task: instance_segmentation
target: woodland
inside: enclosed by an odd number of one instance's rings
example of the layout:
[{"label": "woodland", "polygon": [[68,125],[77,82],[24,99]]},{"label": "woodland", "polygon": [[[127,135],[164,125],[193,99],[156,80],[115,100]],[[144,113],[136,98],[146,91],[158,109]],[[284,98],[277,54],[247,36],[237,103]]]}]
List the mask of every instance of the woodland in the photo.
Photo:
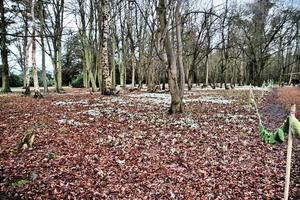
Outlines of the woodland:
[{"label": "woodland", "polygon": [[300,18],[300,0],[295,0],[0,0],[0,49],[1,53],[0,102],[0,199],[137,199],[300,199],[300,124],[299,119],[300,99],[300,36],[299,32]]}]

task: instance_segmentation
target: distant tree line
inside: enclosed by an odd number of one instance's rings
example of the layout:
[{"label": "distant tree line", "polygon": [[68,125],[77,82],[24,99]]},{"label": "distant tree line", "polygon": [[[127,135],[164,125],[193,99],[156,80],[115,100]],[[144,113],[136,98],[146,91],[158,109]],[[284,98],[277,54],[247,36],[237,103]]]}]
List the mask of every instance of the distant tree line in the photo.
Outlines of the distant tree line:
[{"label": "distant tree line", "polygon": [[[224,0],[221,5],[214,5],[212,1],[154,0],[38,0],[0,0],[1,26],[2,91],[9,92],[9,67],[8,57],[15,58],[22,71],[24,88],[29,86],[30,77],[34,78],[35,92],[39,94],[39,86],[43,85],[46,94],[48,84],[45,59],[47,55],[51,60],[54,84],[56,92],[60,92],[63,85],[75,85],[90,88],[94,92],[99,91],[103,94],[108,95],[113,94],[117,84],[124,88],[129,84],[133,87],[141,87],[146,83],[148,91],[152,92],[156,90],[159,83],[163,89],[169,89],[172,99],[170,113],[182,112],[182,101],[185,83],[190,91],[194,84],[230,89],[238,85],[251,84],[260,86],[265,81],[271,80],[281,84],[291,84],[300,71],[299,30],[300,9],[289,1],[269,0],[256,0],[238,5],[236,0]],[[41,59],[41,74],[37,73],[36,58]],[[37,57],[36,48],[41,49]]]}]

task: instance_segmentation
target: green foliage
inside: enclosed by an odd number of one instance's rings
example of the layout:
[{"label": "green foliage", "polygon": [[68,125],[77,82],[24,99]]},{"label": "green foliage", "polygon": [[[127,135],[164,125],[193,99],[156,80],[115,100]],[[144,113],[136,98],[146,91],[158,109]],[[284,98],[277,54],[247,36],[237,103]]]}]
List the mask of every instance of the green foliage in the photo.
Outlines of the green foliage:
[{"label": "green foliage", "polygon": [[30,181],[26,179],[20,179],[10,185],[14,188],[16,188],[23,187],[28,184],[30,183]]},{"label": "green foliage", "polygon": [[62,56],[62,85],[67,86],[69,86],[72,82],[78,76],[82,73],[83,65],[82,60],[82,45],[79,33],[74,35],[71,35],[66,38],[65,46],[66,52],[67,53]]},{"label": "green foliage", "polygon": [[[51,86],[55,85],[54,84],[54,80],[51,74],[50,73],[46,73],[46,78],[48,87]],[[38,78],[39,86],[43,86],[42,71],[43,70],[39,70],[38,73]],[[33,78],[34,77],[30,76],[30,86],[33,86]],[[32,73],[32,69],[30,73],[31,75]]]},{"label": "green foliage", "polygon": [[291,124],[292,122],[292,129],[293,129],[296,136],[297,137],[295,129],[296,126],[298,126],[299,130],[299,136],[300,136],[300,122],[295,118],[296,119],[289,117],[285,120],[284,124],[273,133],[272,132],[268,132],[263,126],[260,126],[259,131],[259,133],[260,137],[264,143],[269,144],[275,144],[284,142],[285,139],[284,138],[285,133],[289,134],[288,133],[289,129],[289,123],[292,118]]},{"label": "green foliage", "polygon": [[9,81],[10,87],[22,87],[23,85],[23,80],[21,76],[19,75],[14,74],[10,74]]},{"label": "green foliage", "polygon": [[[9,86],[12,87],[23,87],[23,75],[19,75],[12,73],[9,76]],[[52,86],[54,83],[54,81],[51,74],[49,73],[46,74],[47,82],[48,86]],[[38,75],[39,85],[42,86],[43,84],[42,75],[42,71],[40,70],[38,71]],[[33,78],[34,77],[30,76],[30,86],[33,86]],[[2,76],[0,76],[0,87],[2,87]],[[32,71],[29,73],[32,74]]]},{"label": "green foliage", "polygon": [[259,129],[259,133],[261,138],[264,143],[269,144],[275,144],[284,142],[284,132],[282,128],[277,129],[277,131],[273,133],[272,132],[268,132],[268,131],[263,128],[265,127],[260,127]]},{"label": "green foliage", "polygon": [[293,131],[294,134],[296,138],[300,140],[300,122],[294,117],[291,118],[291,123]]},{"label": "green foliage", "polygon": [[284,132],[280,127],[277,131],[278,140],[282,142],[284,141]]},{"label": "green foliage", "polygon": [[[23,85],[23,80],[22,76],[12,73],[9,76],[9,86],[12,87],[22,87]],[[0,76],[0,87],[2,87],[2,76]]]},{"label": "green foliage", "polygon": [[53,152],[49,152],[47,155],[48,160],[53,160],[57,158],[57,154]]},{"label": "green foliage", "polygon": [[71,82],[71,86],[75,88],[83,88],[83,77],[84,76],[80,75],[75,78],[77,79],[75,79]]},{"label": "green foliage", "polygon": [[77,77],[81,74],[82,68],[83,68],[81,63],[74,63],[71,65],[70,63],[70,66],[66,64],[62,66],[62,84],[65,86],[69,86],[72,82]]}]

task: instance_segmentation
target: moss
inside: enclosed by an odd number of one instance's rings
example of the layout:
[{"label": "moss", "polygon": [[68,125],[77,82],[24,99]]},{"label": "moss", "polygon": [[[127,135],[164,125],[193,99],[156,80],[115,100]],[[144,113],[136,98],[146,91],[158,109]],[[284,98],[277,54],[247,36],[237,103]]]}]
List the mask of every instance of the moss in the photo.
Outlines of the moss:
[{"label": "moss", "polygon": [[20,179],[10,185],[14,188],[16,188],[23,187],[28,184],[30,183],[30,181],[26,179]]}]

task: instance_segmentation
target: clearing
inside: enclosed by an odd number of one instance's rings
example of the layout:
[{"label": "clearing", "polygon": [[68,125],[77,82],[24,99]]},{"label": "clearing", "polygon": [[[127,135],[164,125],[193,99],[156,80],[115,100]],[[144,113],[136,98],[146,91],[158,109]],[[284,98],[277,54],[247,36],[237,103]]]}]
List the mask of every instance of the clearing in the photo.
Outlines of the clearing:
[{"label": "clearing", "polygon": [[[196,88],[185,95],[185,113],[178,115],[167,115],[170,98],[169,94],[137,92],[125,93],[115,96],[92,95],[85,89],[68,89],[65,94],[51,94],[45,98],[39,100],[14,94],[0,96],[0,199],[125,199],[282,199],[283,195],[286,155],[286,143],[274,145],[265,144],[260,140],[258,132],[258,120],[251,102],[248,89],[228,90],[200,90]],[[282,124],[289,110],[291,104],[296,103],[300,106],[300,88],[280,88],[272,91],[254,90],[264,122],[268,130],[274,130]],[[298,164],[300,160],[300,143],[295,140],[294,144],[290,199],[300,199],[300,172]],[[14,149],[21,140],[24,132],[29,129],[36,129],[37,133],[32,149],[23,151]]]}]

